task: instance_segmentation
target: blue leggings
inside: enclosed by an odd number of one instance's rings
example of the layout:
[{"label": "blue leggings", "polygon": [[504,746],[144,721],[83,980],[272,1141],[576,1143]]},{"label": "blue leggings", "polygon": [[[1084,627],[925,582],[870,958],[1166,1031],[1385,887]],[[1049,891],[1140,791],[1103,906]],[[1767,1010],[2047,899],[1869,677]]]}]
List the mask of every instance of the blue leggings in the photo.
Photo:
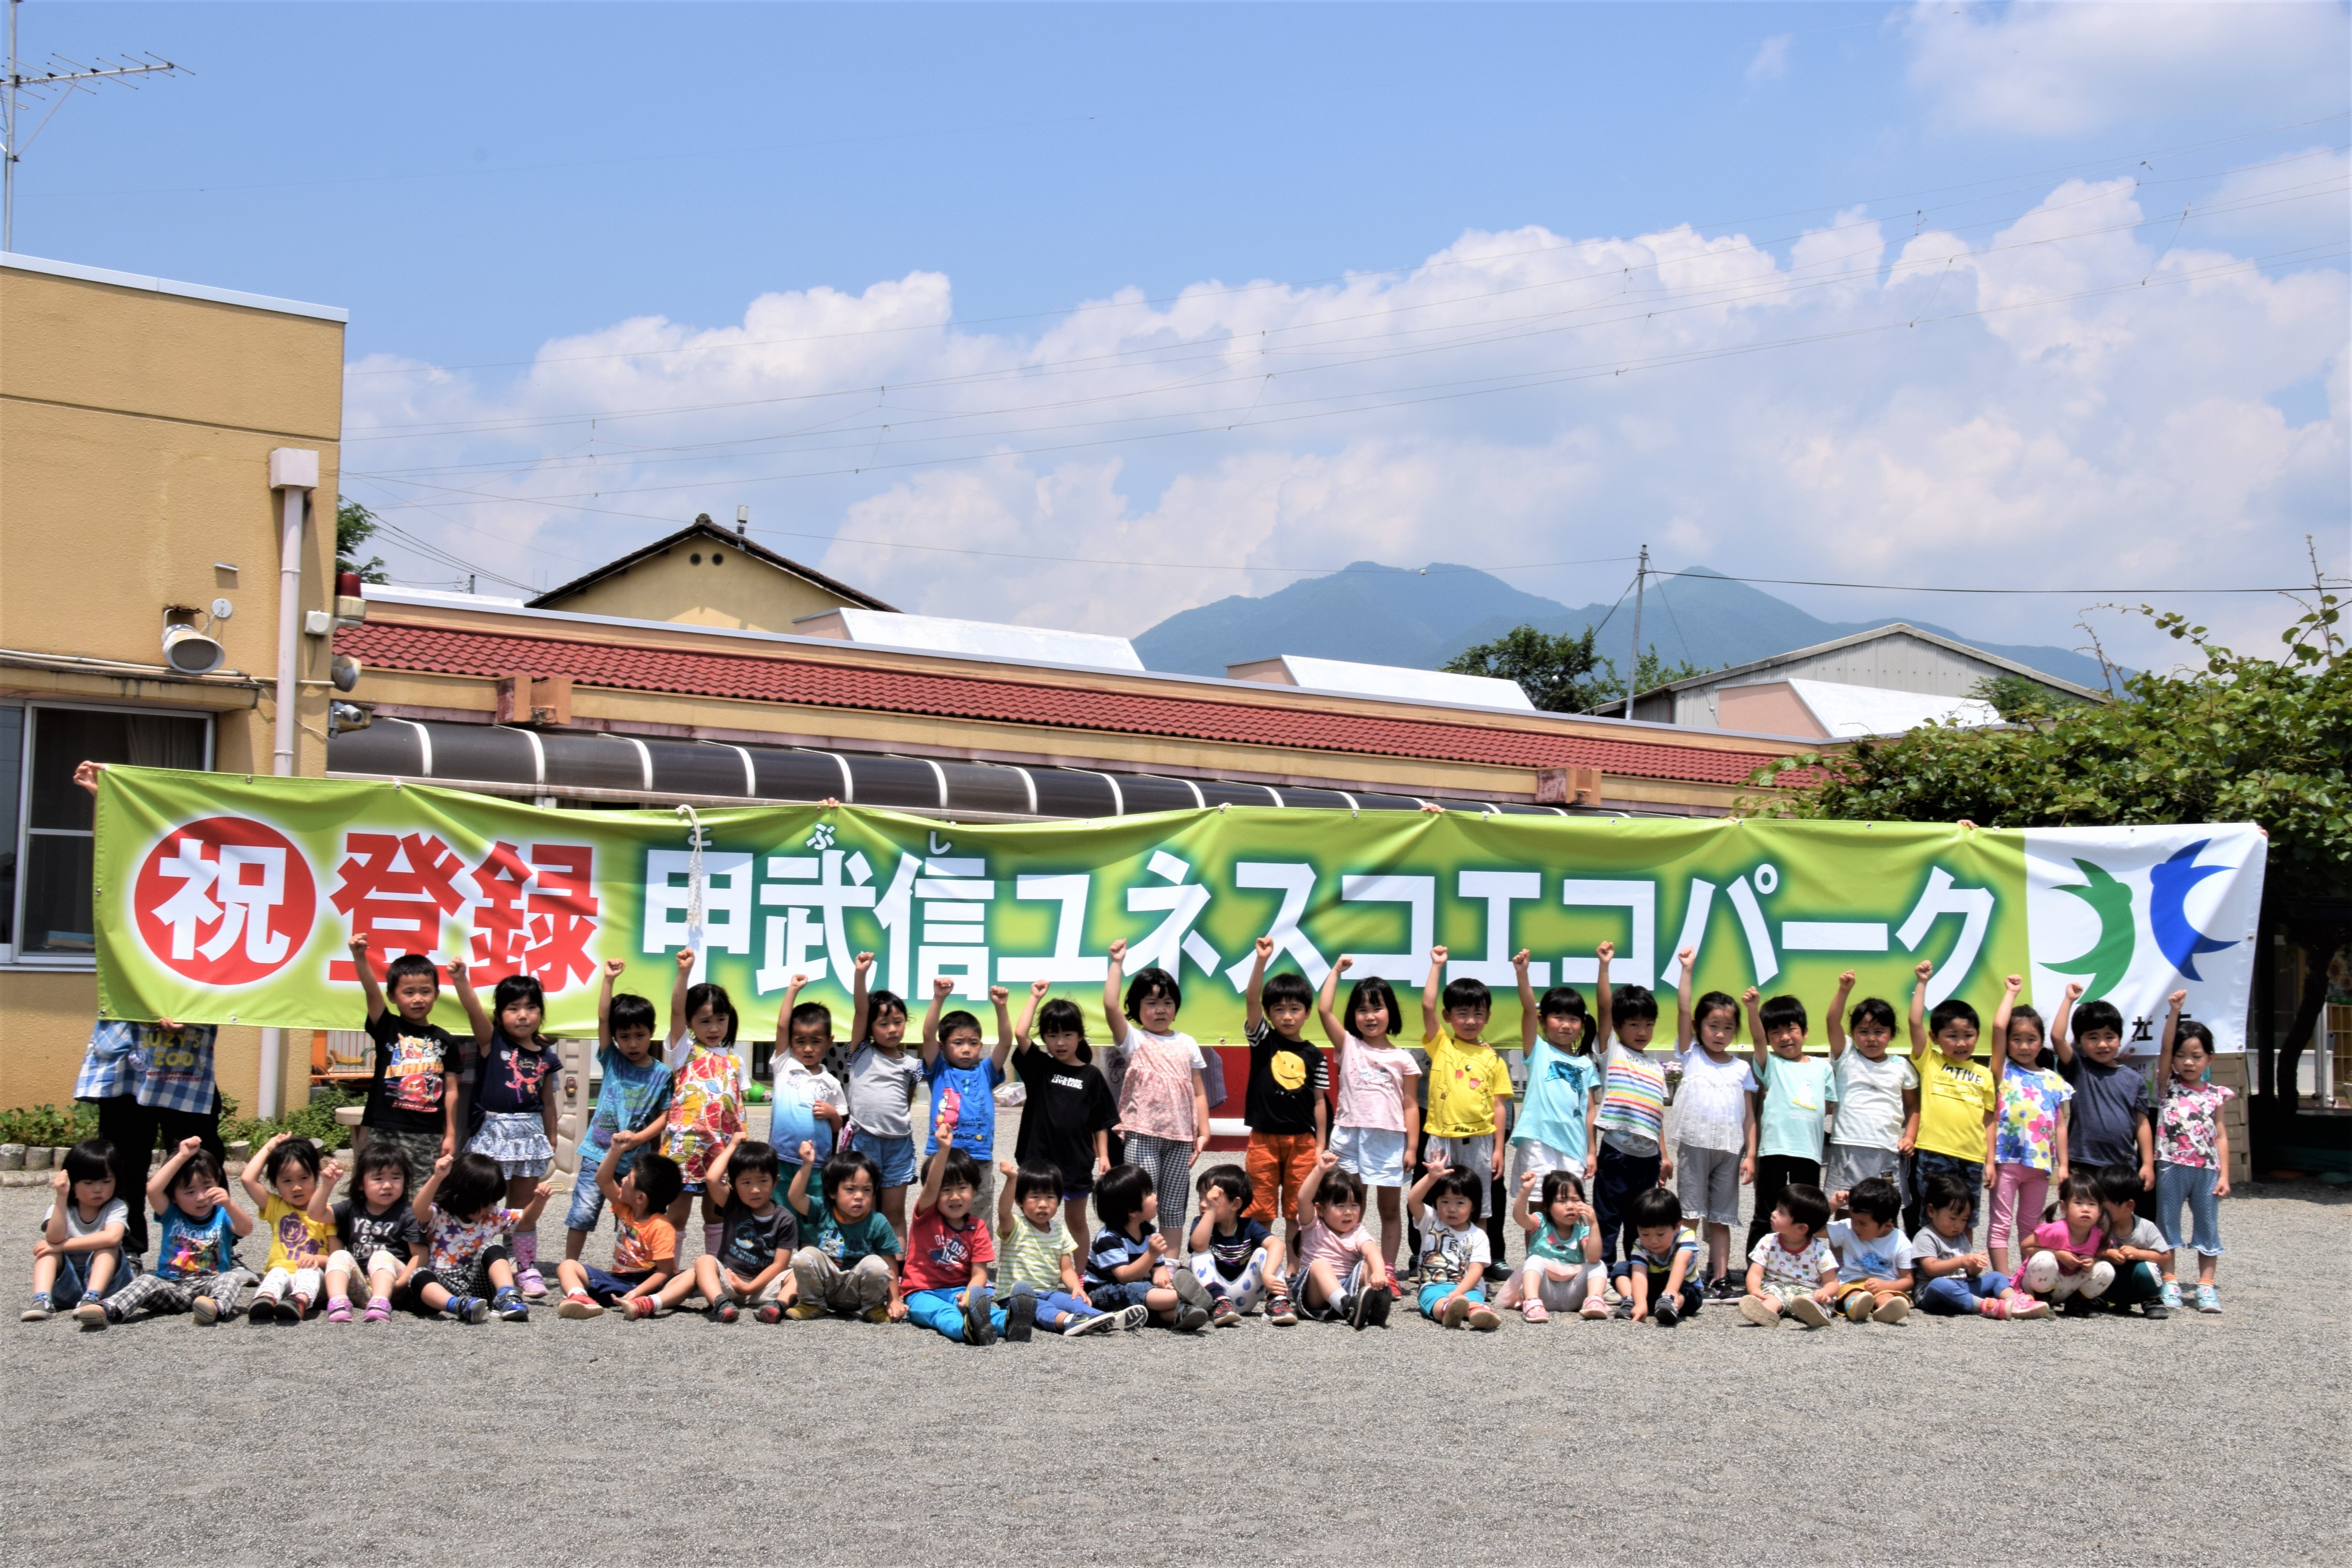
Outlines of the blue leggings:
[{"label": "blue leggings", "polygon": [[1968,1315],[1977,1313],[1979,1300],[1998,1298],[2012,1287],[2009,1277],[1997,1271],[1984,1270],[1972,1280],[1964,1274],[1954,1274],[1927,1279],[1918,1292],[1918,1303],[1925,1312],[1940,1315]]},{"label": "blue leggings", "polygon": [[[1435,1320],[1437,1305],[1454,1291],[1454,1284],[1447,1282],[1429,1282],[1421,1287],[1418,1300],[1419,1310],[1423,1316]],[[1465,1293],[1465,1299],[1473,1305],[1481,1304],[1485,1300],[1485,1294],[1482,1288],[1474,1286]]]},{"label": "blue leggings", "polygon": [[[1058,1332],[1076,1321],[1102,1315],[1101,1310],[1059,1289],[1042,1289],[1026,1282],[1016,1282],[1003,1291],[999,1300],[1006,1300],[1022,1296],[1032,1297],[1036,1302],[1036,1322]],[[1001,1310],[995,1314],[1001,1324],[1003,1314]]]},{"label": "blue leggings", "polygon": [[[905,1298],[910,1321],[921,1326],[934,1330],[952,1341],[961,1342],[966,1340],[966,1324],[960,1299],[963,1294],[961,1290],[942,1289],[914,1292]],[[1002,1307],[992,1307],[991,1323],[1001,1334],[1006,1319]]]}]

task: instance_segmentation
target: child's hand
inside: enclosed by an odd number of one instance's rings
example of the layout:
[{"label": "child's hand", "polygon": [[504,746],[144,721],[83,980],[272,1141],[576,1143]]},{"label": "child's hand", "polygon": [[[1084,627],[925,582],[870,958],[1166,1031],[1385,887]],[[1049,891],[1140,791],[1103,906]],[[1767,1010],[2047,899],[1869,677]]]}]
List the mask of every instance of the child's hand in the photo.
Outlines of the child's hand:
[{"label": "child's hand", "polygon": [[1339,1163],[1339,1156],[1327,1149],[1319,1152],[1315,1162],[1318,1171],[1326,1174],[1338,1168]]},{"label": "child's hand", "polygon": [[2004,980],[2004,989],[2009,995],[2013,996],[2021,991],[2023,984],[2022,976],[2013,973],[2007,975]]},{"label": "child's hand", "polygon": [[1850,991],[1855,983],[1857,977],[1855,970],[1847,969],[1839,975],[1838,989],[1842,992]]},{"label": "child's hand", "polygon": [[1342,953],[1337,960],[1334,966],[1335,972],[1344,974],[1353,964],[1353,957]]},{"label": "child's hand", "polygon": [[1987,1190],[1993,1190],[1997,1185],[1999,1173],[1997,1165],[1989,1164],[1984,1176],[1983,1184]]},{"label": "child's hand", "polygon": [[1542,1173],[1531,1170],[1523,1173],[1519,1183],[1519,1191],[1524,1195],[1532,1193],[1542,1177]]},{"label": "child's hand", "polygon": [[803,1141],[798,1148],[799,1163],[804,1167],[814,1163],[816,1154],[815,1148],[812,1141]]},{"label": "child's hand", "polygon": [[543,1203],[553,1195],[553,1189],[551,1184],[542,1181],[533,1187],[532,1201]]},{"label": "child's hand", "polygon": [[369,949],[370,938],[367,933],[362,932],[352,935],[348,944],[349,950],[355,957],[363,958]]},{"label": "child's hand", "polygon": [[1430,955],[1433,965],[1442,965],[1447,961],[1448,950],[1446,946],[1441,944],[1431,947]]},{"label": "child's hand", "polygon": [[178,1146],[177,1152],[178,1157],[186,1157],[192,1155],[204,1146],[201,1137],[192,1136],[182,1141]]},{"label": "child's hand", "polygon": [[69,1196],[71,1184],[68,1171],[63,1168],[58,1168],[52,1173],[51,1182],[52,1188],[61,1198]]},{"label": "child's hand", "polygon": [[1824,1306],[1831,1304],[1836,1293],[1835,1285],[1824,1285],[1812,1293],[1813,1300]]},{"label": "child's hand", "polygon": [[2084,983],[2078,981],[2070,981],[2065,989],[2065,1000],[2070,1005],[2078,1001],[2085,989]]},{"label": "child's hand", "polygon": [[1596,945],[1595,952],[1597,959],[1603,963],[1612,961],[1615,955],[1614,941],[1604,940]]},{"label": "child's hand", "polygon": [[1271,960],[1275,950],[1275,942],[1270,935],[1262,935],[1254,940],[1254,950],[1257,962],[1262,964]]},{"label": "child's hand", "polygon": [[62,1247],[49,1243],[45,1234],[37,1238],[34,1247],[34,1255],[37,1260],[51,1257],[60,1257],[64,1255]]},{"label": "child's hand", "polygon": [[788,978],[787,990],[797,990],[804,987],[808,983],[806,974],[795,973]]},{"label": "child's hand", "polygon": [[1443,1152],[1433,1152],[1423,1163],[1423,1174],[1431,1177],[1440,1177],[1450,1173],[1452,1168],[1445,1159]]},{"label": "child's hand", "polygon": [[1005,1160],[997,1162],[997,1169],[1002,1175],[1008,1179],[1018,1178],[1019,1167],[1013,1161]]},{"label": "child's hand", "polygon": [[229,1194],[222,1186],[215,1185],[205,1190],[201,1197],[202,1203],[208,1208],[215,1208],[226,1205],[229,1202]]},{"label": "child's hand", "polygon": [[1675,955],[1678,965],[1684,969],[1689,969],[1695,963],[1696,944],[1684,947],[1678,950]]},{"label": "child's hand", "polygon": [[1008,988],[1002,985],[993,985],[989,988],[988,994],[990,1002],[995,1006],[1002,1007],[1008,1002],[1010,994]]},{"label": "child's hand", "polygon": [[1922,960],[1915,967],[1915,975],[1918,981],[1924,982],[1931,976],[1934,971],[1934,966],[1931,961]]},{"label": "child's hand", "polygon": [[454,1153],[445,1151],[436,1160],[433,1169],[435,1176],[445,1176],[454,1165]]},{"label": "child's hand", "polygon": [[1166,1255],[1167,1249],[1165,1238],[1161,1234],[1156,1232],[1145,1241],[1146,1250],[1156,1262]]},{"label": "child's hand", "polygon": [[944,974],[935,976],[933,983],[934,998],[943,1001],[955,991],[958,982],[955,977]]},{"label": "child's hand", "polygon": [[1750,985],[1745,989],[1741,994],[1742,1006],[1748,1007],[1756,1006],[1761,994],[1756,986]]},{"label": "child's hand", "polygon": [[319,1181],[331,1190],[346,1175],[344,1166],[331,1158],[323,1163],[319,1173]]},{"label": "child's hand", "polygon": [[813,1115],[826,1121],[837,1130],[845,1119],[841,1110],[828,1102],[818,1100],[811,1108]]},{"label": "child's hand", "polygon": [[2168,1001],[2169,1010],[2177,1015],[2185,1005],[2188,994],[2184,988],[2169,994]]},{"label": "child's hand", "polygon": [[681,971],[688,971],[692,968],[695,955],[691,948],[681,947],[677,953],[677,967]]},{"label": "child's hand", "polygon": [[602,966],[602,972],[606,981],[617,979],[626,967],[625,961],[615,958],[605,960]]},{"label": "child's hand", "polygon": [[875,962],[875,955],[871,951],[856,952],[853,960],[853,967],[856,974],[861,976],[870,971]]},{"label": "child's hand", "polygon": [[904,1300],[895,1300],[889,1302],[887,1309],[887,1317],[891,1322],[904,1322],[908,1315],[908,1309]]},{"label": "child's hand", "polygon": [[1519,978],[1525,981],[1531,954],[1529,950],[1523,948],[1512,955],[1510,962]]},{"label": "child's hand", "polygon": [[1033,999],[1043,997],[1050,988],[1052,982],[1043,977],[1031,981],[1030,991]]},{"label": "child's hand", "polygon": [[1128,950],[1128,942],[1123,939],[1116,939],[1109,945],[1107,955],[1110,963],[1114,965],[1122,965]]},{"label": "child's hand", "polygon": [[469,967],[467,961],[461,954],[452,956],[446,963],[446,967],[456,984],[464,984],[468,980]]}]

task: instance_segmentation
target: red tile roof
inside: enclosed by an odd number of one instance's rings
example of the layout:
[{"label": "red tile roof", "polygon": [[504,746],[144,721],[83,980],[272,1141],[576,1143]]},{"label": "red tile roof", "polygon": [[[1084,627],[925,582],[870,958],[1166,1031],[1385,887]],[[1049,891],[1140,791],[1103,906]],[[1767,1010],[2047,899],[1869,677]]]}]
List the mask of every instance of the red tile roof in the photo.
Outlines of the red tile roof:
[{"label": "red tile roof", "polygon": [[1599,767],[1604,773],[1725,784],[1742,784],[1776,754],[1689,745],[1590,738],[1541,722],[1522,730],[1430,720],[1362,716],[1298,705],[1244,702],[847,666],[789,656],[686,651],[378,622],[340,629],[335,647],[375,668],[480,677],[568,675],[585,685],[749,700],[930,715],[1371,755],[1412,757],[1517,767]]}]

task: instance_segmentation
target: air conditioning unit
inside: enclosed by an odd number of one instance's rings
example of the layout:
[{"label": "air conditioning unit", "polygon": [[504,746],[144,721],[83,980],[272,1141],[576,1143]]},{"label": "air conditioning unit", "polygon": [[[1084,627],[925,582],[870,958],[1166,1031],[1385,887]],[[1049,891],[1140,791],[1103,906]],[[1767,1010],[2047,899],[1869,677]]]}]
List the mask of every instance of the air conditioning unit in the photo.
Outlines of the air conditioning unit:
[{"label": "air conditioning unit", "polygon": [[162,646],[167,666],[177,674],[205,675],[221,668],[226,661],[225,648],[215,639],[187,624],[173,624],[166,626],[163,634]]}]

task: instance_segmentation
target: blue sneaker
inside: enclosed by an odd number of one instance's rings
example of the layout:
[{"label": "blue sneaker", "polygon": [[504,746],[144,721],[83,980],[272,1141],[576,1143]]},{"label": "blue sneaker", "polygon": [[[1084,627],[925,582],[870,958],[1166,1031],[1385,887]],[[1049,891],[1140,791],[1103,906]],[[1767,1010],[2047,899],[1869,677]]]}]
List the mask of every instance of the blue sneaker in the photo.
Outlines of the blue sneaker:
[{"label": "blue sneaker", "polygon": [[508,1287],[499,1290],[489,1305],[499,1317],[507,1321],[527,1321],[529,1318],[529,1307],[517,1288]]},{"label": "blue sneaker", "polygon": [[444,1310],[456,1321],[477,1324],[486,1321],[490,1311],[490,1304],[479,1297],[454,1297]]},{"label": "blue sneaker", "polygon": [[2158,1303],[2166,1309],[2179,1309],[2183,1304],[2178,1281],[2168,1279],[2163,1282]]}]

